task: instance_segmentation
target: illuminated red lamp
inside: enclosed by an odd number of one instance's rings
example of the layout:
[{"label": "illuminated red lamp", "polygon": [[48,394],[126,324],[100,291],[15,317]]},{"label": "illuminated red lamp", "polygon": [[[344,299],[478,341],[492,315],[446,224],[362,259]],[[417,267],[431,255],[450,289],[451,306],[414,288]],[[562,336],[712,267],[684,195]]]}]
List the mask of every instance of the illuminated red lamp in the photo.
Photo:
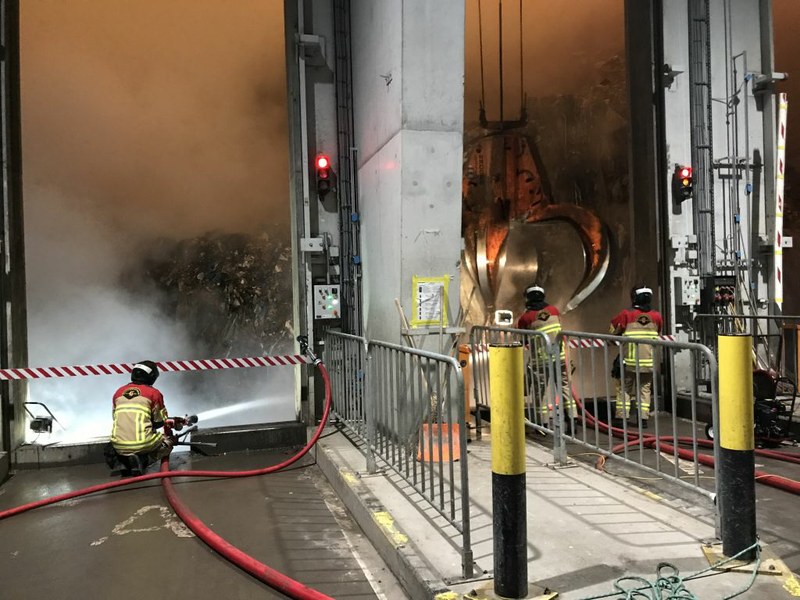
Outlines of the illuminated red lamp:
[{"label": "illuminated red lamp", "polygon": [[334,175],[331,168],[330,158],[324,154],[319,154],[315,160],[315,164],[317,191],[319,198],[323,199],[326,194],[332,189]]},{"label": "illuminated red lamp", "polygon": [[693,191],[693,171],[692,166],[676,165],[673,177],[673,191],[674,199],[678,202],[682,202],[692,197]]}]

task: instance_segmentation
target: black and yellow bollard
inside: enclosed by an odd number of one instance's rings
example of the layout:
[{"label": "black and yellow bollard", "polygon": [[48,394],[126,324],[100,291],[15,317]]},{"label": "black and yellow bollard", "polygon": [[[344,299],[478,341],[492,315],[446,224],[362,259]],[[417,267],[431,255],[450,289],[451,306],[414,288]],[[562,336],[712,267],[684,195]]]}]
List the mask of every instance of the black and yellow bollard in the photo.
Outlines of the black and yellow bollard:
[{"label": "black and yellow bollard", "polygon": [[498,344],[489,346],[491,409],[492,413],[491,430],[494,572],[494,591],[498,596],[517,599],[526,597],[528,592],[527,571],[526,469],[525,456],[523,347],[519,344],[505,345]]},{"label": "black and yellow bollard", "polygon": [[[724,335],[718,337],[719,365],[719,464],[717,469],[720,517],[720,527],[723,554],[729,558],[756,544],[756,532],[754,438],[754,412],[752,362],[752,338],[748,335]],[[747,561],[755,560],[758,551],[754,548],[737,558]]]}]

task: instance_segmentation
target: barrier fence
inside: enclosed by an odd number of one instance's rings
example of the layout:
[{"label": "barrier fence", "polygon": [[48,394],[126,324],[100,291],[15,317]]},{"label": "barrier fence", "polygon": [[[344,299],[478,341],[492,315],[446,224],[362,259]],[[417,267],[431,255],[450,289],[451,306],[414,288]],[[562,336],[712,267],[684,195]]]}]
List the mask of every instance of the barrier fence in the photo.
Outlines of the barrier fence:
[{"label": "barrier fence", "polygon": [[[325,362],[330,375],[333,400],[332,411],[335,417],[354,434],[366,440],[367,436],[365,408],[365,391],[368,344],[366,338],[343,333],[333,332],[325,336]],[[368,460],[371,464],[373,460],[371,450],[368,450]]]},{"label": "barrier fence", "polygon": [[[697,457],[699,447],[713,447],[715,459],[718,453],[717,443],[705,438],[703,432],[707,423],[718,423],[717,360],[709,348],[699,344],[678,342],[671,336],[647,339],[568,331],[560,332],[553,343],[544,335],[534,331],[495,327],[475,326],[470,334],[476,434],[479,438],[482,422],[491,415],[491,397],[489,386],[488,346],[492,344],[517,343],[525,347],[525,419],[529,427],[554,436],[554,459],[562,465],[567,461],[566,442],[574,443],[629,466],[678,483],[708,497],[716,493],[701,481],[704,476]],[[702,370],[709,390],[703,394],[696,376]],[[676,374],[676,365],[686,365],[689,376]]]},{"label": "barrier fence", "polygon": [[484,418],[490,418],[491,407],[489,381],[488,348],[494,344],[518,344],[524,347],[525,382],[525,416],[527,425],[546,433],[556,434],[557,445],[561,445],[560,440],[560,426],[557,432],[554,414],[556,397],[554,384],[559,385],[554,368],[555,362],[552,357],[552,343],[546,334],[530,330],[488,326],[474,326],[470,332],[473,396],[475,400],[475,425],[476,437],[480,440]]},{"label": "barrier fence", "polygon": [[[716,358],[710,349],[700,344],[674,341],[669,335],[657,339],[647,339],[579,332],[563,331],[556,338],[567,346],[567,356],[574,366],[569,387],[579,408],[571,422],[571,432],[566,436],[569,441],[601,452],[606,456],[672,481],[710,498],[716,493],[716,484],[711,491],[700,480],[714,474],[705,475],[697,457],[700,446],[713,446],[715,459],[718,454],[718,444],[704,438],[705,425],[718,422],[718,372]],[[696,379],[700,363],[708,373],[710,414],[700,412],[700,387]],[[689,379],[687,385],[679,389],[679,381],[683,380],[676,372],[676,364],[688,364]]]},{"label": "barrier fence", "polygon": [[800,316],[778,315],[742,315],[720,314],[700,314],[695,317],[696,326],[694,334],[698,341],[713,346],[717,336],[727,334],[750,334],[753,338],[754,365],[765,370],[772,369],[796,382],[800,374]]},{"label": "barrier fence", "polygon": [[325,361],[331,374],[334,416],[361,441],[369,472],[375,472],[379,461],[393,470],[459,532],[462,538],[462,567],[464,577],[473,577],[474,563],[471,546],[466,423],[464,407],[464,382],[459,362],[452,357],[331,331],[325,334]]}]

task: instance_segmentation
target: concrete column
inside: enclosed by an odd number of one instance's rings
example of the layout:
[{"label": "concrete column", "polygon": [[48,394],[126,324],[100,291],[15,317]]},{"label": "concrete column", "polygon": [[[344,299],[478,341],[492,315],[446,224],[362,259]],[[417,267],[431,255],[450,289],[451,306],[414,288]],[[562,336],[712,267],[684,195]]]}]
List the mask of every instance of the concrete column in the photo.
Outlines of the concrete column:
[{"label": "concrete column", "polygon": [[[352,0],[352,36],[355,138],[359,153],[358,171],[362,227],[363,281],[365,336],[395,342],[401,340],[401,322],[394,301],[399,298],[407,316],[411,317],[413,276],[449,278],[448,313],[451,325],[458,311],[461,211],[464,51],[464,0],[374,2],[370,0]],[[429,351],[438,349],[436,335],[418,339]]]}]

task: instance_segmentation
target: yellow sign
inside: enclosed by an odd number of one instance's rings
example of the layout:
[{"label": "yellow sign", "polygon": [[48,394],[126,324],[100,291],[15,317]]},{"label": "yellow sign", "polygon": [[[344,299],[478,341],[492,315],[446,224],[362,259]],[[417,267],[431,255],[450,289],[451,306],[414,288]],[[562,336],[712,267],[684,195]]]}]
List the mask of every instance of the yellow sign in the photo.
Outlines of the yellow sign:
[{"label": "yellow sign", "polygon": [[448,276],[436,277],[423,277],[413,276],[413,303],[411,323],[411,327],[435,326],[440,325],[444,327],[448,325],[447,313],[448,299],[448,286],[449,280]]}]

